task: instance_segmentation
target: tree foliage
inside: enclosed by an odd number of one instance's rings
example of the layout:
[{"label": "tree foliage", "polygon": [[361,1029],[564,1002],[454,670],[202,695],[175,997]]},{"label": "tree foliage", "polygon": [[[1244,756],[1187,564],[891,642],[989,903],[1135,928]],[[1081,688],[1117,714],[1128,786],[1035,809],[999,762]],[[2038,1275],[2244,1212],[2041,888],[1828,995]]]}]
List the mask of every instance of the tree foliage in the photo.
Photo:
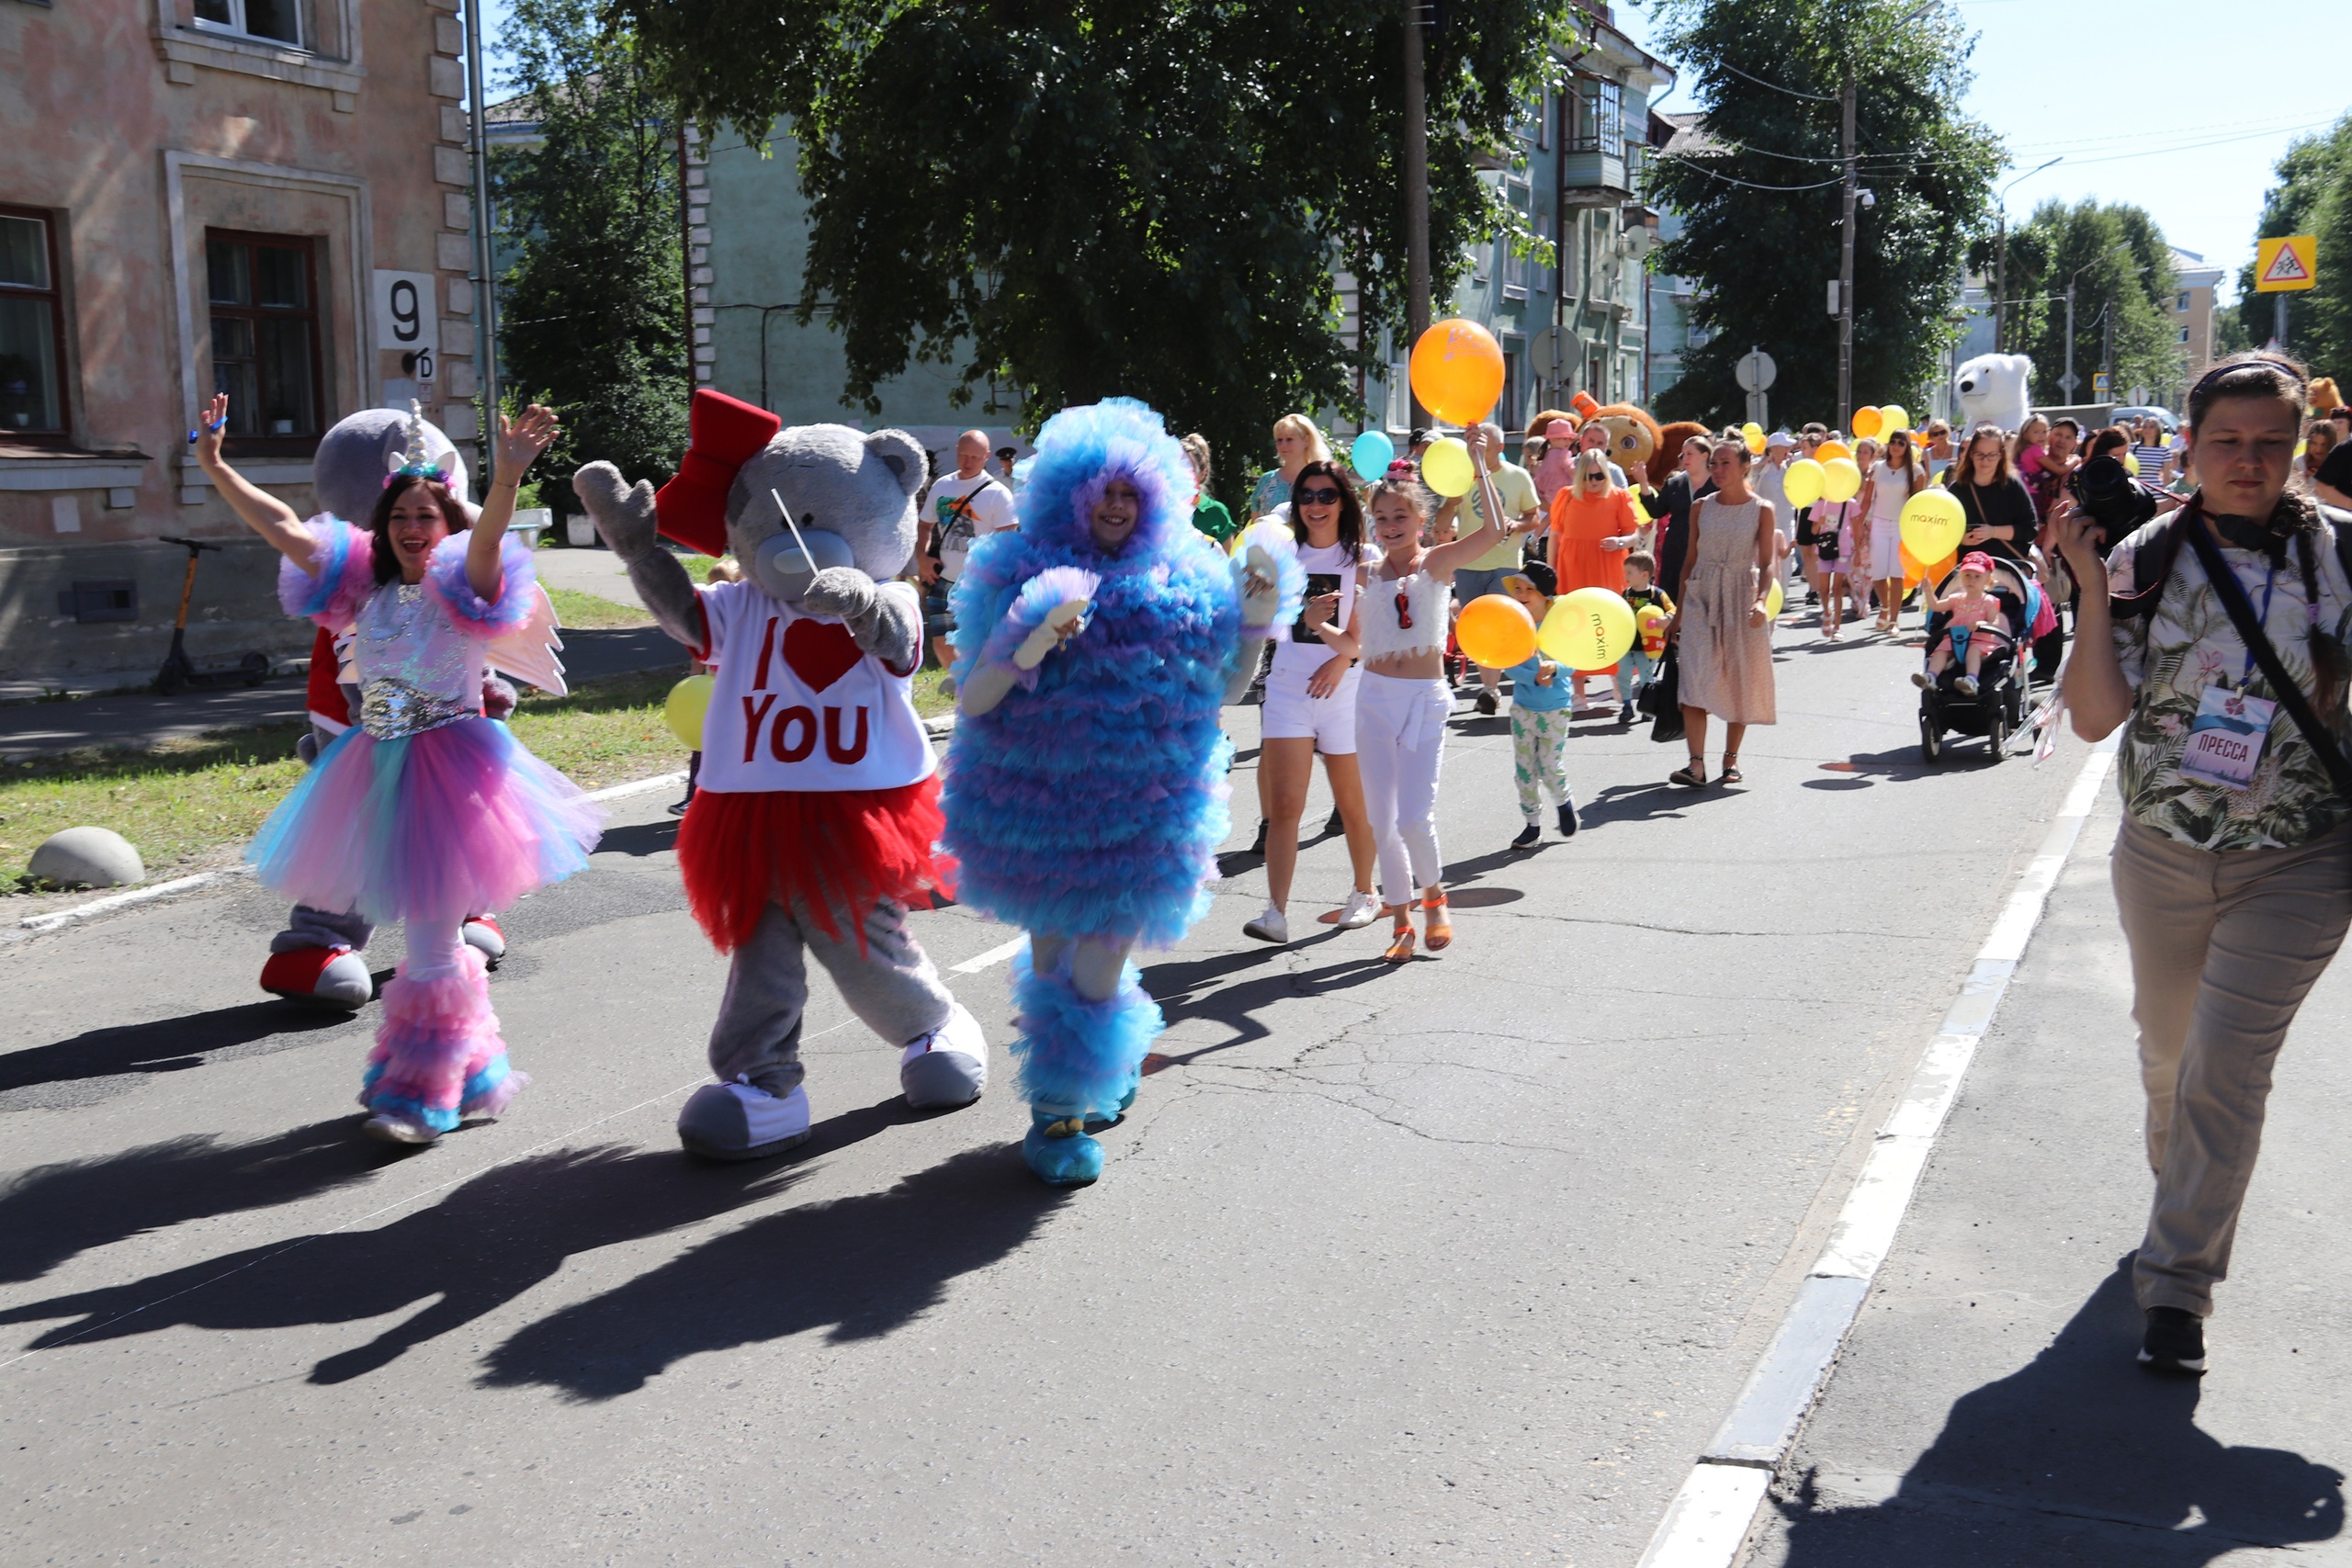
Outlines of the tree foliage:
[{"label": "tree foliage", "polygon": [[1752,345],[1773,355],[1779,373],[1770,395],[1777,422],[1837,419],[1838,324],[1825,299],[1840,266],[1840,91],[1849,71],[1856,80],[1860,181],[1875,200],[1857,216],[1852,392],[1856,403],[1927,408],[1940,354],[1956,337],[1956,286],[1969,240],[1990,223],[1986,188],[2003,156],[1992,132],[1960,114],[1973,44],[1948,9],[1903,24],[1901,0],[1664,0],[1657,14],[1685,79],[1707,107],[1702,147],[1653,161],[1652,197],[1683,215],[1682,233],[1655,253],[1654,269],[1694,280],[1693,323],[1714,335],[1683,354],[1681,378],[1657,400],[1659,417],[1736,423],[1746,416],[1732,368]]},{"label": "tree foliage", "polygon": [[495,161],[500,224],[519,253],[503,285],[499,323],[503,362],[515,402],[533,398],[557,409],[564,432],[542,465],[541,495],[560,510],[576,511],[566,476],[586,460],[609,459],[632,477],[667,478],[684,445],[687,378],[676,119],[656,93],[631,34],[605,27],[601,7],[586,0],[515,0],[502,41],[513,62],[509,84],[522,94],[514,110],[537,118],[537,144],[499,152]]},{"label": "tree foliage", "polygon": [[[2317,288],[2288,293],[2288,347],[2320,373],[2334,375],[2340,382],[2352,381],[2352,114],[2347,114],[2326,132],[2293,141],[2277,166],[2278,183],[2267,191],[2256,237],[2308,233],[2315,235],[2321,265]],[[2254,344],[2268,343],[2274,333],[2277,295],[2256,293],[2255,268],[2250,260],[2240,272],[2238,312],[2245,339]]]},{"label": "tree foliage", "polygon": [[[1296,408],[1357,408],[1357,372],[1380,363],[1380,332],[1407,330],[1401,8],[1390,0],[1273,5],[1239,0],[1077,0],[966,4],[917,0],[622,0],[684,113],[708,126],[729,123],[754,142],[789,128],[813,224],[799,311],[804,323],[821,314],[842,333],[849,369],[843,402],[878,413],[877,385],[916,361],[949,367],[960,405],[987,378],[1018,389],[1028,428],[1064,405],[1133,394],[1212,440],[1224,484],[1247,485],[1245,455],[1263,454],[1272,420]],[[1427,46],[1433,298],[1442,300],[1464,272],[1471,241],[1525,228],[1476,175],[1476,150],[1501,147],[1572,15],[1564,0],[1451,0]],[[1345,333],[1334,272],[1355,278],[1364,330]]]},{"label": "tree foliage", "polygon": [[[2129,388],[2144,387],[2163,401],[2182,380],[2187,360],[2172,303],[2176,282],[2169,245],[2151,216],[2138,206],[2086,199],[2070,207],[2053,198],[2040,205],[2028,223],[2009,235],[2007,291],[2013,301],[2009,344],[2034,359],[2033,396],[2039,403],[2092,402],[2095,371],[2112,369],[2110,401],[2122,402]],[[2064,295],[2071,278],[2075,291],[2074,367],[2078,383],[2070,399],[2060,385],[2066,363],[2066,313]]]}]

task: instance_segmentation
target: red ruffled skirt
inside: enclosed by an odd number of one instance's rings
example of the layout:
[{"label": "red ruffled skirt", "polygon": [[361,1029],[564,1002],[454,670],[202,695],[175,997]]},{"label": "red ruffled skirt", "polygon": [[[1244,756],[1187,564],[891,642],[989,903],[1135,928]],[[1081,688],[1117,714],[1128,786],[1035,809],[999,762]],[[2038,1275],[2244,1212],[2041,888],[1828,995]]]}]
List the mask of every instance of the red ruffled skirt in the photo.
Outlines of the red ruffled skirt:
[{"label": "red ruffled skirt", "polygon": [[945,822],[939,805],[940,780],[936,773],[911,785],[879,791],[728,793],[698,788],[681,825],[676,847],[691,912],[720,953],[730,952],[748,941],[769,903],[805,908],[829,935],[839,940],[835,911],[847,910],[863,947],[865,917],[880,900],[928,905],[954,891],[955,862],[937,848]]}]

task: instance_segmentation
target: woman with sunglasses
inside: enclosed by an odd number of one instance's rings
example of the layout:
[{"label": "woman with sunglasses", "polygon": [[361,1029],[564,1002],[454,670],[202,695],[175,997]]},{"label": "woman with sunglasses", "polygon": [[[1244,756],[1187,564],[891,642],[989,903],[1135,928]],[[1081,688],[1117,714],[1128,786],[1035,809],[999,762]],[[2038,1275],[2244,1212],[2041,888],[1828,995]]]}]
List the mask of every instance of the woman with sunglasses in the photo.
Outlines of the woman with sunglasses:
[{"label": "woman with sunglasses", "polygon": [[1434,502],[1416,479],[1396,473],[1371,488],[1370,507],[1378,561],[1359,571],[1358,649],[1364,667],[1357,696],[1356,738],[1363,789],[1378,849],[1383,897],[1395,922],[1386,961],[1402,964],[1413,955],[1416,936],[1409,918],[1417,893],[1426,917],[1426,943],[1432,953],[1450,945],[1453,932],[1441,880],[1443,863],[1437,836],[1436,795],[1452,695],[1443,667],[1452,581],[1458,569],[1476,559],[1503,536],[1493,520],[1505,514],[1484,456],[1492,439],[1488,427],[1473,426],[1464,432],[1481,496],[1478,529],[1453,542],[1424,548],[1421,533]]},{"label": "woman with sunglasses", "polygon": [[1747,472],[1753,457],[1736,430],[1712,446],[1708,466],[1717,491],[1693,505],[1692,541],[1675,595],[1679,609],[1669,623],[1668,636],[1679,642],[1679,695],[1688,740],[1689,766],[1668,776],[1669,784],[1696,788],[1707,784],[1703,752],[1709,714],[1724,718],[1726,733],[1720,783],[1741,783],[1738,753],[1747,725],[1775,723],[1776,706],[1766,593],[1776,563],[1775,520],[1770,505],[1748,490]]},{"label": "woman with sunglasses", "polygon": [[1375,846],[1356,753],[1358,571],[1364,559],[1363,513],[1354,491],[1337,461],[1315,461],[1302,468],[1291,491],[1292,516],[1299,536],[1297,556],[1312,594],[1298,623],[1275,629],[1271,670],[1266,680],[1257,774],[1270,903],[1264,911],[1243,926],[1245,935],[1281,945],[1289,940],[1286,908],[1298,858],[1298,837],[1316,755],[1319,752],[1347,842],[1354,883],[1344,906],[1321,920],[1351,931],[1373,923],[1379,907],[1371,888]]},{"label": "woman with sunglasses", "polygon": [[[1622,595],[1625,587],[1623,562],[1640,532],[1630,492],[1612,482],[1606,451],[1589,448],[1577,457],[1574,485],[1555,496],[1550,516],[1552,541],[1551,561],[1561,595],[1587,587],[1600,587]],[[1584,709],[1585,672],[1572,674],[1572,713]]]}]

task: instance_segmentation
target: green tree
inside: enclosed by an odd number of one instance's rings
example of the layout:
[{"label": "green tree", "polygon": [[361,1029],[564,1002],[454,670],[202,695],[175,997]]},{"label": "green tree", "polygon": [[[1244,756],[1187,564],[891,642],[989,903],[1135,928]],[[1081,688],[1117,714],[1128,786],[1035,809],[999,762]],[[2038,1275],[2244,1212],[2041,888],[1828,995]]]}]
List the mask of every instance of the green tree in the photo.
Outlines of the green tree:
[{"label": "green tree", "polygon": [[[1382,329],[1405,336],[1401,8],[1389,0],[1252,5],[1232,0],[1072,0],[1063,5],[923,3],[920,0],[622,0],[684,112],[705,125],[730,124],[753,141],[789,129],[812,223],[799,319],[823,317],[842,333],[849,368],[843,402],[878,412],[877,384],[916,361],[949,368],[961,403],[988,378],[1017,389],[1031,429],[1057,408],[1115,394],[1136,395],[1213,442],[1222,487],[1244,487],[1274,417],[1299,408],[1357,408],[1356,373],[1380,364]],[[1566,0],[1453,0],[1427,48],[1433,299],[1442,300],[1467,266],[1466,245],[1501,231],[1533,239],[1476,172],[1479,150],[1502,148],[1573,15]],[[1334,273],[1355,278],[1364,330],[1345,333]]]},{"label": "green tree", "polygon": [[1684,354],[1682,376],[1659,400],[1658,415],[1720,423],[1745,418],[1733,365],[1753,345],[1773,355],[1779,374],[1770,395],[1777,422],[1837,419],[1838,321],[1824,309],[1826,284],[1840,274],[1840,91],[1850,71],[1857,85],[1857,167],[1873,203],[1857,214],[1852,394],[1858,405],[1894,401],[1923,412],[1939,372],[1939,355],[1956,337],[1957,284],[1969,241],[1989,224],[1987,186],[2002,157],[1992,133],[1960,114],[1973,44],[1949,9],[1905,23],[1903,0],[1663,0],[1657,14],[1684,76],[1708,108],[1699,146],[1654,160],[1650,186],[1655,199],[1682,214],[1682,233],[1654,253],[1653,268],[1696,281],[1693,322],[1713,335]]},{"label": "green tree", "polygon": [[580,464],[603,457],[634,478],[666,479],[684,445],[687,377],[676,118],[654,90],[631,33],[607,28],[593,0],[516,0],[502,41],[513,62],[509,84],[522,94],[509,112],[537,120],[537,143],[497,155],[498,217],[518,256],[501,286],[501,356],[515,401],[534,398],[558,410],[564,433],[541,466],[541,499],[561,511],[578,511],[567,477]]},{"label": "green tree", "polygon": [[[2288,294],[2288,347],[2320,372],[2352,381],[2352,114],[2347,114],[2326,132],[2294,140],[2276,167],[2278,183],[2268,190],[2256,233],[2259,238],[2310,232],[2315,236],[2321,265],[2317,288]],[[2267,343],[2274,334],[2277,295],[2256,293],[2254,264],[2250,260],[2240,271],[2238,313],[2245,340],[2255,344]]]},{"label": "green tree", "polygon": [[[2042,202],[2028,223],[2009,236],[2008,297],[2026,302],[2017,308],[2014,344],[2034,359],[2033,395],[2038,403],[2093,402],[2094,372],[2111,369],[2112,401],[2123,401],[2126,389],[2142,385],[2163,399],[2181,384],[2186,362],[2171,305],[2176,281],[2169,245],[2150,215],[2140,207],[2086,199],[2072,206],[2054,200]],[[2075,291],[2074,368],[2079,383],[2070,400],[2059,384],[2066,364],[2066,313],[2064,295],[2071,278]]]}]

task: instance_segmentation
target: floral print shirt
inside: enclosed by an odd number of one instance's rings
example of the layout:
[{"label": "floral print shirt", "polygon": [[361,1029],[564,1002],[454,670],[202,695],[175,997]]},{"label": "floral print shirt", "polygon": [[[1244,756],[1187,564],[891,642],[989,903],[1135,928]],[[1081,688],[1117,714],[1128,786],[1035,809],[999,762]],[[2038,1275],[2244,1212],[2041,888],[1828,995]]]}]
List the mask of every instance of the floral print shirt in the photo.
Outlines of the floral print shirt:
[{"label": "floral print shirt", "polygon": [[[2214,852],[2294,847],[2315,839],[2352,819],[2352,811],[2283,705],[2277,708],[2250,787],[2239,791],[2184,779],[2179,771],[2189,728],[2208,687],[2218,682],[2268,699],[2273,694],[2210,584],[2195,550],[2183,540],[2154,611],[2144,617],[2117,618],[2113,635],[2123,674],[2136,694],[2119,749],[2119,780],[2125,807],[2133,819],[2184,844]],[[2222,547],[2220,551],[2259,615],[2269,599],[2264,627],[2282,663],[2309,697],[2313,687],[2307,636],[2311,628],[2298,547],[2290,544],[2276,576],[2263,552]],[[2312,541],[2322,625],[2340,638],[2352,637],[2352,592],[2325,525]],[[2135,555],[2170,518],[2147,525],[2114,547],[2108,559],[2110,592],[2120,596],[2133,591]],[[2330,719],[2346,745],[2342,707]]]}]

